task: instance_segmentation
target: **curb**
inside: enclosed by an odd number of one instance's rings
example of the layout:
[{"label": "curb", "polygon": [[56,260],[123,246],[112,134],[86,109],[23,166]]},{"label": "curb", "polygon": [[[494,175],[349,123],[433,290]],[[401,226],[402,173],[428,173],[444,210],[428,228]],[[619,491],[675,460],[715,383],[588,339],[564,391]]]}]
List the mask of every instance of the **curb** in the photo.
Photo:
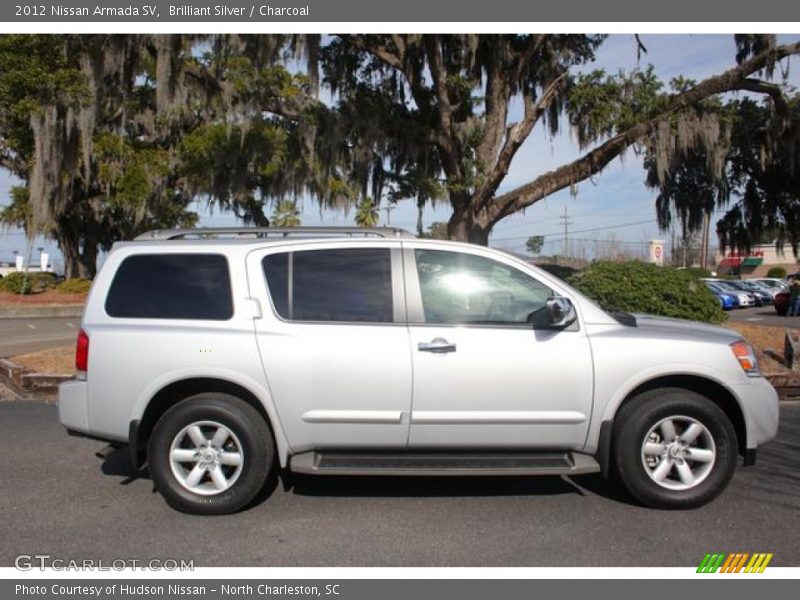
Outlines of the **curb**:
[{"label": "curb", "polygon": [[21,366],[7,359],[0,359],[0,388],[8,391],[12,396],[12,400],[41,401],[48,403],[54,403],[57,399],[59,383],[72,379],[74,375],[60,374],[47,374],[33,373]]},{"label": "curb", "polygon": [[4,306],[0,307],[0,319],[39,318],[82,317],[83,305],[71,304],[73,305],[50,305],[38,306],[32,305]]}]

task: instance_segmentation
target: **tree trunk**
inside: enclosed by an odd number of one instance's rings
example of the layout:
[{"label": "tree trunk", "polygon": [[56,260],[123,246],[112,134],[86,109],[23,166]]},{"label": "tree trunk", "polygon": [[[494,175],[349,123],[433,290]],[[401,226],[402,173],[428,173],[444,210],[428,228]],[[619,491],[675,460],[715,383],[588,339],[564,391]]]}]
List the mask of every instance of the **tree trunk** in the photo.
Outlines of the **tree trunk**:
[{"label": "tree trunk", "polygon": [[97,243],[84,241],[82,249],[80,237],[75,233],[72,227],[60,229],[57,239],[58,244],[64,257],[65,275],[67,279],[75,278],[88,279],[92,279],[96,273],[96,262],[98,251]]},{"label": "tree trunk", "polygon": [[448,222],[448,238],[452,240],[466,242],[486,246],[488,245],[488,238],[492,226],[481,219],[476,219],[471,208],[471,198],[465,202],[457,200],[453,205],[453,213]]},{"label": "tree trunk", "polygon": [[80,254],[78,241],[63,233],[59,232],[58,239],[58,244],[64,258],[65,277],[68,279],[78,278],[80,270]]}]

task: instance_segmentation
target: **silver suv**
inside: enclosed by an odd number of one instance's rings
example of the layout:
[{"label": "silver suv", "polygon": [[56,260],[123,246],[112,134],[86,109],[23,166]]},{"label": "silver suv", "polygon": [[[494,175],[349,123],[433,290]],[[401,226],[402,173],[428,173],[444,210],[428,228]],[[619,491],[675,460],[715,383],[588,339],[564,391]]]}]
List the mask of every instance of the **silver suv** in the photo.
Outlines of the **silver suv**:
[{"label": "silver suv", "polygon": [[688,321],[607,312],[557,278],[510,255],[485,247],[413,237],[396,229],[300,228],[157,231],[115,246],[95,280],[86,305],[76,354],[77,377],[60,387],[59,418],[69,432],[128,446],[137,470],[146,465],[158,490],[172,507],[189,513],[218,514],[236,511],[253,502],[269,475],[277,470],[320,475],[544,475],[613,474],[645,506],[691,508],[715,498],[731,480],[740,454],[752,465],[758,447],[775,436],[778,423],[777,393],[761,375],[753,350],[732,331]]}]

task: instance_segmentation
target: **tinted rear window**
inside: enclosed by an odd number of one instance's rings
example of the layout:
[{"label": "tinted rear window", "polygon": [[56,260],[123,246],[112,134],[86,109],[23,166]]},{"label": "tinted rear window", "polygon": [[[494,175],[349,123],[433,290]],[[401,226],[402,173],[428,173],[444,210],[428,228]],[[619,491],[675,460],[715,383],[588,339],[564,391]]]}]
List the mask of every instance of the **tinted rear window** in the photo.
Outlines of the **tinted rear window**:
[{"label": "tinted rear window", "polygon": [[217,254],[153,254],[131,256],[125,259],[117,270],[106,300],[106,311],[111,317],[124,318],[227,320],[232,316],[233,311],[229,270],[225,257]]},{"label": "tinted rear window", "polygon": [[393,322],[393,308],[390,249],[355,249],[341,249],[302,251],[285,254],[268,255],[262,262],[275,309],[281,317],[292,320],[305,321]]}]

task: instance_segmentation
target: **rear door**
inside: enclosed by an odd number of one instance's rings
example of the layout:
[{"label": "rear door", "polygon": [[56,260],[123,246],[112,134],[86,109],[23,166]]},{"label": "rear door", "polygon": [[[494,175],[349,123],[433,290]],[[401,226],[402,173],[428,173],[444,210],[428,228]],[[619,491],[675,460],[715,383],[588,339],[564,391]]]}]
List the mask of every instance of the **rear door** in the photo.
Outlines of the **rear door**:
[{"label": "rear door", "polygon": [[254,251],[248,257],[248,275],[252,296],[261,302],[264,317],[256,320],[257,340],[267,379],[282,424],[294,452],[317,448],[364,448],[397,449],[407,444],[411,397],[411,355],[405,320],[405,307],[399,242],[370,241],[346,243],[321,242]]}]

